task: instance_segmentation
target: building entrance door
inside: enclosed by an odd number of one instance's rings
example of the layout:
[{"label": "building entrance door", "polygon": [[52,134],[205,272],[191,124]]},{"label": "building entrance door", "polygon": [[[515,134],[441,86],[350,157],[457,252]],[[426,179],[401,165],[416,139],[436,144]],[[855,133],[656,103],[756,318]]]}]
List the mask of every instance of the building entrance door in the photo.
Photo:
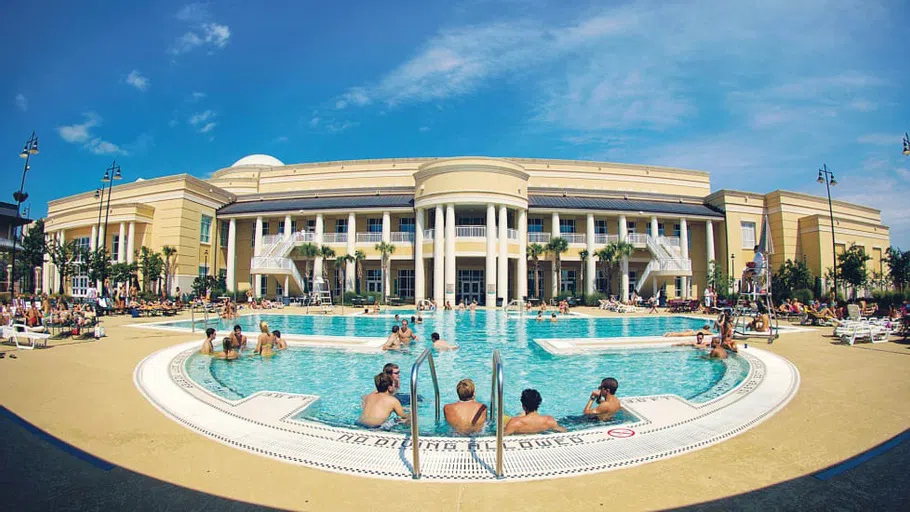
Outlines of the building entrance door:
[{"label": "building entrance door", "polygon": [[484,305],[485,298],[484,289],[484,270],[458,270],[457,274],[458,284],[458,295],[455,300],[460,303],[463,299],[466,304],[470,304],[472,301],[476,301],[479,305]]}]

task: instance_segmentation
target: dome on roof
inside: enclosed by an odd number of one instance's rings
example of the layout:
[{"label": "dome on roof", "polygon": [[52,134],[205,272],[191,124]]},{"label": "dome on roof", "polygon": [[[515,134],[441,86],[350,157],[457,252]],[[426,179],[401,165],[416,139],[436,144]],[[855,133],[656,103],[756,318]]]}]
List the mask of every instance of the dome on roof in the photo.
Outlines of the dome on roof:
[{"label": "dome on roof", "polygon": [[263,154],[252,154],[242,158],[233,163],[231,167],[258,166],[284,166],[283,162],[272,156]]}]

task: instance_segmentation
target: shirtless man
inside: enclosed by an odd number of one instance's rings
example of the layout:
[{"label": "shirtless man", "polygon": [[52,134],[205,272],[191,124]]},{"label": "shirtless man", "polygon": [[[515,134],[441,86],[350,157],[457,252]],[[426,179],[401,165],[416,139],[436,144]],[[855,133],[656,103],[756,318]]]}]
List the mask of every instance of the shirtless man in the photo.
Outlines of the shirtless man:
[{"label": "shirtless man", "polygon": [[519,434],[528,434],[541,433],[549,430],[553,430],[559,432],[564,432],[567,430],[558,424],[556,420],[551,416],[546,416],[538,414],[538,409],[542,399],[538,391],[531,389],[526,389],[522,392],[521,401],[524,414],[510,418],[504,429],[504,435]]},{"label": "shirtless man", "polygon": [[389,350],[401,350],[402,346],[401,341],[399,334],[399,328],[396,324],[395,326],[393,326],[390,334],[385,343],[380,349],[384,351]]},{"label": "shirtless man", "polygon": [[708,353],[708,358],[713,359],[727,359],[727,351],[721,346],[720,341],[716,338],[714,338],[711,343],[711,350],[709,354]]},{"label": "shirtless man", "polygon": [[401,326],[398,333],[401,343],[406,345],[413,341],[418,341],[418,336],[413,333],[409,326],[408,320],[401,320]]},{"label": "shirtless man", "polygon": [[439,334],[436,332],[431,333],[431,337],[433,344],[433,348],[438,351],[443,351],[456,350],[460,347],[457,345],[452,345],[445,341],[441,339]]},{"label": "shirtless man", "polygon": [[233,349],[232,342],[232,338],[226,336],[223,340],[223,352],[219,352],[213,355],[218,359],[233,360],[237,359],[241,356],[238,352]]},{"label": "shirtless man", "polygon": [[400,370],[398,365],[390,362],[385,364],[383,368],[383,373],[389,375],[392,380],[392,387],[393,389],[392,394],[397,394],[401,387],[400,380]]},{"label": "shirtless man", "polygon": [[233,348],[237,348],[243,350],[246,346],[248,341],[246,336],[242,334],[241,327],[240,325],[234,325],[232,333],[230,337],[231,343]]},{"label": "shirtless man", "polygon": [[671,346],[693,346],[696,348],[707,348],[711,345],[704,340],[705,335],[701,332],[698,332],[695,336],[697,340],[676,343]]},{"label": "shirtless man", "polygon": [[408,417],[399,401],[392,393],[392,378],[383,372],[374,376],[375,391],[362,397],[362,405],[363,411],[357,423],[370,427],[392,427],[396,422],[390,419],[391,414],[395,413],[402,422],[408,421]]},{"label": "shirtless man", "polygon": [[619,400],[615,395],[618,385],[618,381],[613,377],[603,379],[598,389],[593,391],[584,409],[585,416],[597,417],[601,421],[609,420],[621,408],[621,404]]},{"label": "shirtless man", "polygon": [[457,433],[464,434],[476,433],[482,430],[487,416],[487,406],[475,400],[475,385],[471,379],[462,379],[455,388],[460,401],[444,405],[444,413],[446,421]]},{"label": "shirtless man", "polygon": [[201,348],[200,353],[206,355],[211,355],[214,353],[213,342],[216,332],[214,328],[207,328],[205,332],[206,336]]},{"label": "shirtless man", "polygon": [[695,336],[699,334],[706,335],[712,334],[711,330],[710,325],[704,324],[701,329],[697,330],[691,330],[671,332],[666,333],[662,336],[667,337],[684,337]]},{"label": "shirtless man", "polygon": [[271,334],[272,334],[272,339],[273,345],[275,350],[283,350],[287,348],[287,342],[281,338],[281,334],[279,330],[273,330]]}]

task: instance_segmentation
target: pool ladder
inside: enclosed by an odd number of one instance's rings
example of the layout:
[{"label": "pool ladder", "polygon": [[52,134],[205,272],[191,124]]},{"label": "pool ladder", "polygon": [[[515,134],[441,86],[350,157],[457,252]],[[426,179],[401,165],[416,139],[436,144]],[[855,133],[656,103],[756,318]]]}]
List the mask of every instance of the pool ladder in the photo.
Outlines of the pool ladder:
[{"label": "pool ladder", "polygon": [[[191,332],[195,333],[196,324],[195,317],[195,305],[190,307],[191,315]],[[207,326],[209,321],[208,310],[204,305],[203,307],[203,326]]]},{"label": "pool ladder", "polygon": [[[412,367],[410,376],[411,420],[411,438],[413,458],[413,479],[419,479],[421,475],[420,468],[418,410],[418,398],[417,400],[419,370],[424,361],[428,363],[434,387],[435,399],[435,415],[437,425],[440,420],[440,395],[437,376],[431,349],[427,348],[418,358]],[[503,478],[503,439],[504,435],[503,380],[502,363],[499,351],[494,349],[492,360],[492,381],[491,400],[489,410],[491,414],[495,411],[496,417],[496,478]]]}]

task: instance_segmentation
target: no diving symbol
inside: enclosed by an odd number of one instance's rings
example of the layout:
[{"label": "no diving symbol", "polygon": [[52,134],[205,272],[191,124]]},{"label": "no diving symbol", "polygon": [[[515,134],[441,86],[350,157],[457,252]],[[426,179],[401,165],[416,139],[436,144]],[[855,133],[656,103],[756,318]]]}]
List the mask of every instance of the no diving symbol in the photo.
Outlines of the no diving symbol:
[{"label": "no diving symbol", "polygon": [[607,430],[607,434],[615,438],[628,438],[633,436],[636,434],[633,430],[626,428],[617,428],[613,429]]}]

